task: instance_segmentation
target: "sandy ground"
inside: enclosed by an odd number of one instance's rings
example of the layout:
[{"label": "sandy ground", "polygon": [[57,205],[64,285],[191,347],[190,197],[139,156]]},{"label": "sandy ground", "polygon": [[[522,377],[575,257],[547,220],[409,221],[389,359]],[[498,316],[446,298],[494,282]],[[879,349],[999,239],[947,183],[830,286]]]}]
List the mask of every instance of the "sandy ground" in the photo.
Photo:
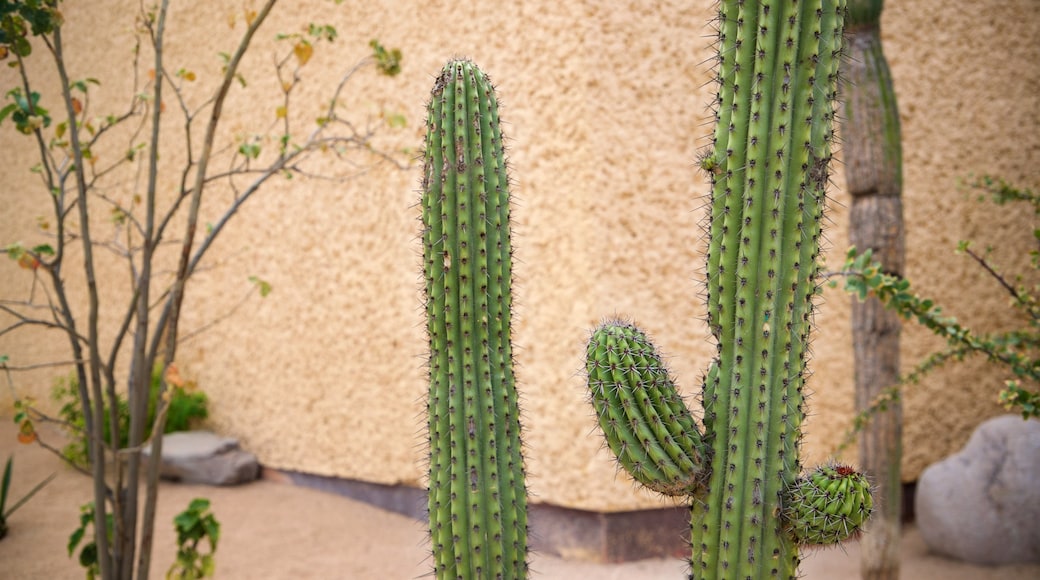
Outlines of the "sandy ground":
[{"label": "sandy ground", "polygon": [[[346,498],[300,487],[263,480],[242,487],[222,488],[164,483],[161,488],[152,578],[163,578],[175,551],[172,517],[196,497],[208,497],[223,530],[216,555],[218,579],[409,579],[427,576],[430,568],[423,523]],[[7,417],[0,419],[0,462],[13,452],[14,464],[11,498],[17,499],[37,482],[56,472],[58,477],[9,519],[9,535],[0,542],[0,579],[73,579],[85,577],[75,559],[67,557],[67,539],[78,522],[78,506],[91,499],[91,482],[36,445],[17,445],[14,426]],[[902,578],[913,580],[1003,580],[1040,578],[1040,566],[979,567],[931,556],[914,528],[907,529],[902,548]],[[530,558],[535,577],[554,579],[648,580],[685,578],[685,565],[681,561],[653,559],[614,565],[572,561],[536,554]],[[852,542],[843,549],[820,550],[807,555],[801,571],[807,579],[841,579],[858,577],[859,546]]]}]

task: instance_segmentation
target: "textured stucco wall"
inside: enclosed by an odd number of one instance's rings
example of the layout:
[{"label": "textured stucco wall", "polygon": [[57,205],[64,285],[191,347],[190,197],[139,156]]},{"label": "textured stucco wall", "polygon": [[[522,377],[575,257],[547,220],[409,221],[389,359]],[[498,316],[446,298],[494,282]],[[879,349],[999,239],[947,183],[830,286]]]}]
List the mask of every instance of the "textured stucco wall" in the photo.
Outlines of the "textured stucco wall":
[{"label": "textured stucco wall", "polygon": [[[493,77],[500,93],[515,185],[516,312],[515,333],[531,488],[536,500],[601,511],[660,504],[616,472],[593,427],[580,373],[586,331],[604,316],[620,314],[642,323],[671,357],[672,369],[690,396],[711,351],[701,319],[703,181],[695,167],[696,152],[707,143],[712,2],[529,2],[345,1],[301,0],[276,7],[243,68],[250,86],[235,90],[227,108],[227,136],[266,126],[279,103],[270,70],[274,34],[320,21],[335,25],[342,37],[332,46],[319,47],[304,73],[300,103],[316,107],[350,64],[365,55],[370,37],[405,51],[404,72],[394,80],[363,74],[346,97],[359,123],[385,112],[406,114],[408,128],[386,131],[385,146],[420,147],[423,106],[433,78],[448,57],[469,55]],[[204,273],[191,283],[183,329],[197,328],[231,310],[250,289],[246,277],[256,274],[275,288],[183,346],[177,363],[211,396],[212,428],[237,437],[271,467],[387,483],[422,484],[425,380],[416,191],[420,170],[400,171],[382,166],[346,184],[279,180],[248,205],[219,241]],[[1040,37],[1040,19],[1031,0],[952,3],[892,0],[885,7],[884,38],[903,115],[908,274],[922,290],[948,305],[947,312],[986,330],[1009,325],[1005,296],[980,271],[952,252],[958,238],[972,238],[998,246],[997,258],[1012,268],[1031,242],[1032,216],[976,203],[956,185],[963,175],[987,172],[1036,188],[1040,80],[1035,39]],[[914,479],[924,466],[961,446],[977,423],[1001,411],[993,401],[1002,376],[974,362],[937,373],[907,394],[905,479]],[[72,78],[96,76],[105,83],[92,94],[92,111],[120,111],[132,86],[129,46],[136,0],[66,1],[66,41]],[[853,413],[848,299],[838,290],[826,291],[817,317],[806,456],[810,463],[828,458]],[[218,51],[230,51],[243,25],[230,29],[227,16],[241,12],[241,2],[174,2],[167,45],[169,67],[195,70],[201,86],[219,73]],[[35,149],[5,123],[0,138],[6,157],[0,172],[0,243],[36,240],[35,217],[47,211],[30,167]],[[57,332],[0,336],[0,350],[19,365],[66,358]],[[848,244],[840,165],[834,177],[828,260],[837,267]],[[56,368],[17,374],[19,392],[45,399]],[[908,366],[941,344],[914,328],[904,333],[904,358]],[[0,297],[24,296],[31,286],[25,274],[6,264],[0,277]],[[183,152],[171,141],[163,142],[164,184],[175,185]],[[104,296],[118,296],[126,271],[110,258],[102,276]],[[6,67],[0,74],[3,93],[18,80]],[[50,75],[36,75],[45,94],[55,94]],[[133,182],[129,175],[110,187],[124,194]],[[178,124],[172,102],[164,115],[171,129]],[[111,326],[121,306],[102,312]],[[344,171],[330,160],[320,171]],[[9,410],[10,394],[5,388],[0,403]]]}]

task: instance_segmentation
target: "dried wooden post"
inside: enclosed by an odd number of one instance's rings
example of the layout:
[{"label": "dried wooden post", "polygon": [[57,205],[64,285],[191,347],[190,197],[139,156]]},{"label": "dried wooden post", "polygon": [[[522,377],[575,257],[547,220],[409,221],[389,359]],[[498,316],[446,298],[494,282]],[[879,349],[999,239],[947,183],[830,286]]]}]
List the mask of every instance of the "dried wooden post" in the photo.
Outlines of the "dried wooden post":
[{"label": "dried wooden post", "polygon": [[[870,249],[888,273],[903,275],[905,241],[902,213],[901,139],[898,109],[888,65],[882,50],[879,25],[884,0],[848,0],[848,54],[844,64],[842,95],[844,114],[841,125],[847,187],[852,196],[850,219],[850,240],[861,252]],[[900,402],[894,401],[886,410],[875,414],[859,437],[859,463],[876,487],[876,509],[862,537],[861,577],[874,580],[898,578],[901,503],[902,411]],[[867,410],[882,390],[898,382],[900,365],[899,346],[901,324],[899,317],[873,297],[864,302],[853,301],[852,319],[855,362],[856,412]]]}]

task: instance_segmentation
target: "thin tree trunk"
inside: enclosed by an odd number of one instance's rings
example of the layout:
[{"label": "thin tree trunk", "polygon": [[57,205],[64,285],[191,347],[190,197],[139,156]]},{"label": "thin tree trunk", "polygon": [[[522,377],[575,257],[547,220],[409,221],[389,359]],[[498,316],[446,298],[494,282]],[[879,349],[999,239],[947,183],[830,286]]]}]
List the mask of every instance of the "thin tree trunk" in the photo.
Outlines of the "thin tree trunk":
[{"label": "thin tree trunk", "polygon": [[[887,273],[902,275],[904,260],[904,231],[902,213],[901,139],[897,106],[889,69],[882,50],[879,26],[883,0],[849,0],[849,54],[844,66],[842,139],[848,191],[852,194],[850,240],[861,252],[871,248]],[[862,538],[861,575],[866,580],[898,579],[901,504],[902,408],[896,401],[884,411],[875,414],[859,437],[860,464],[876,486],[876,511],[867,524]],[[898,316],[872,298],[865,302],[854,301],[852,317],[855,365],[856,408],[859,412],[867,409],[882,390],[898,382],[900,364],[899,341],[901,324]]]},{"label": "thin tree trunk", "polygon": [[[99,347],[99,301],[88,207],[88,189],[84,168],[84,159],[79,138],[79,128],[71,121],[68,128],[73,157],[81,244],[83,252],[84,272],[89,301],[88,322],[88,340],[89,362],[86,366],[89,376],[79,371],[82,386],[85,379],[89,380],[90,401],[94,404],[92,425],[88,435],[94,485],[95,509],[94,526],[100,572],[105,579],[114,577],[111,567],[114,563],[109,558],[108,524],[105,517],[107,494],[103,430],[104,412],[101,385],[101,359]],[[73,120],[76,116],[71,97],[69,78],[65,66],[61,29],[58,25],[53,32],[53,47],[55,62],[61,83],[67,118]],[[118,530],[113,533],[113,542],[118,546]],[[81,397],[85,390],[80,386]]]}]

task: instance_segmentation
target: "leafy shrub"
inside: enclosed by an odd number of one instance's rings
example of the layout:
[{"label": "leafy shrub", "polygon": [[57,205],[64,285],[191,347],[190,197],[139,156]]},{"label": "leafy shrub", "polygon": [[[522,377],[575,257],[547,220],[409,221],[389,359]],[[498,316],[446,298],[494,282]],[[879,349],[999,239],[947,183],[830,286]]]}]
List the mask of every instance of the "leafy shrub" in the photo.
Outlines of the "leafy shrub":
[{"label": "leafy shrub", "polygon": [[[855,248],[850,249],[843,270],[846,291],[862,300],[872,295],[907,321],[914,321],[946,341],[945,348],[926,357],[896,384],[884,390],[868,409],[858,415],[842,446],[847,446],[877,412],[886,410],[889,404],[899,399],[903,385],[916,383],[927,373],[951,361],[958,361],[973,355],[980,355],[1010,373],[994,400],[1006,409],[1020,413],[1024,419],[1040,416],[1040,317],[1040,235],[1040,229],[1033,229],[1033,236],[1037,245],[1028,252],[1032,274],[1006,275],[991,259],[992,246],[978,251],[970,241],[960,241],[956,250],[973,260],[1009,296],[1011,307],[1020,319],[1017,327],[1009,331],[990,333],[978,332],[958,322],[956,318],[946,315],[936,301],[916,295],[909,280],[886,273],[868,250],[860,254]],[[969,187],[979,192],[978,201],[989,200],[999,206],[1014,204],[1028,205],[1035,217],[1040,217],[1040,195],[1028,189],[1019,189],[1000,179],[985,176],[968,183]]]},{"label": "leafy shrub", "polygon": [[[81,467],[89,465],[89,459],[86,426],[79,398],[78,381],[75,374],[57,379],[52,392],[52,398],[61,405],[59,415],[73,438],[62,450],[63,456],[72,463]],[[194,387],[194,383],[188,383],[183,386],[168,385],[169,402],[164,433],[189,430],[208,417],[208,396]],[[115,400],[120,444],[121,448],[127,446],[130,422],[129,402],[118,393]],[[152,372],[147,419],[145,425],[145,438],[149,438],[156,416],[156,407],[162,371],[158,367]],[[105,397],[103,431],[106,443],[111,440],[110,401]]]}]

